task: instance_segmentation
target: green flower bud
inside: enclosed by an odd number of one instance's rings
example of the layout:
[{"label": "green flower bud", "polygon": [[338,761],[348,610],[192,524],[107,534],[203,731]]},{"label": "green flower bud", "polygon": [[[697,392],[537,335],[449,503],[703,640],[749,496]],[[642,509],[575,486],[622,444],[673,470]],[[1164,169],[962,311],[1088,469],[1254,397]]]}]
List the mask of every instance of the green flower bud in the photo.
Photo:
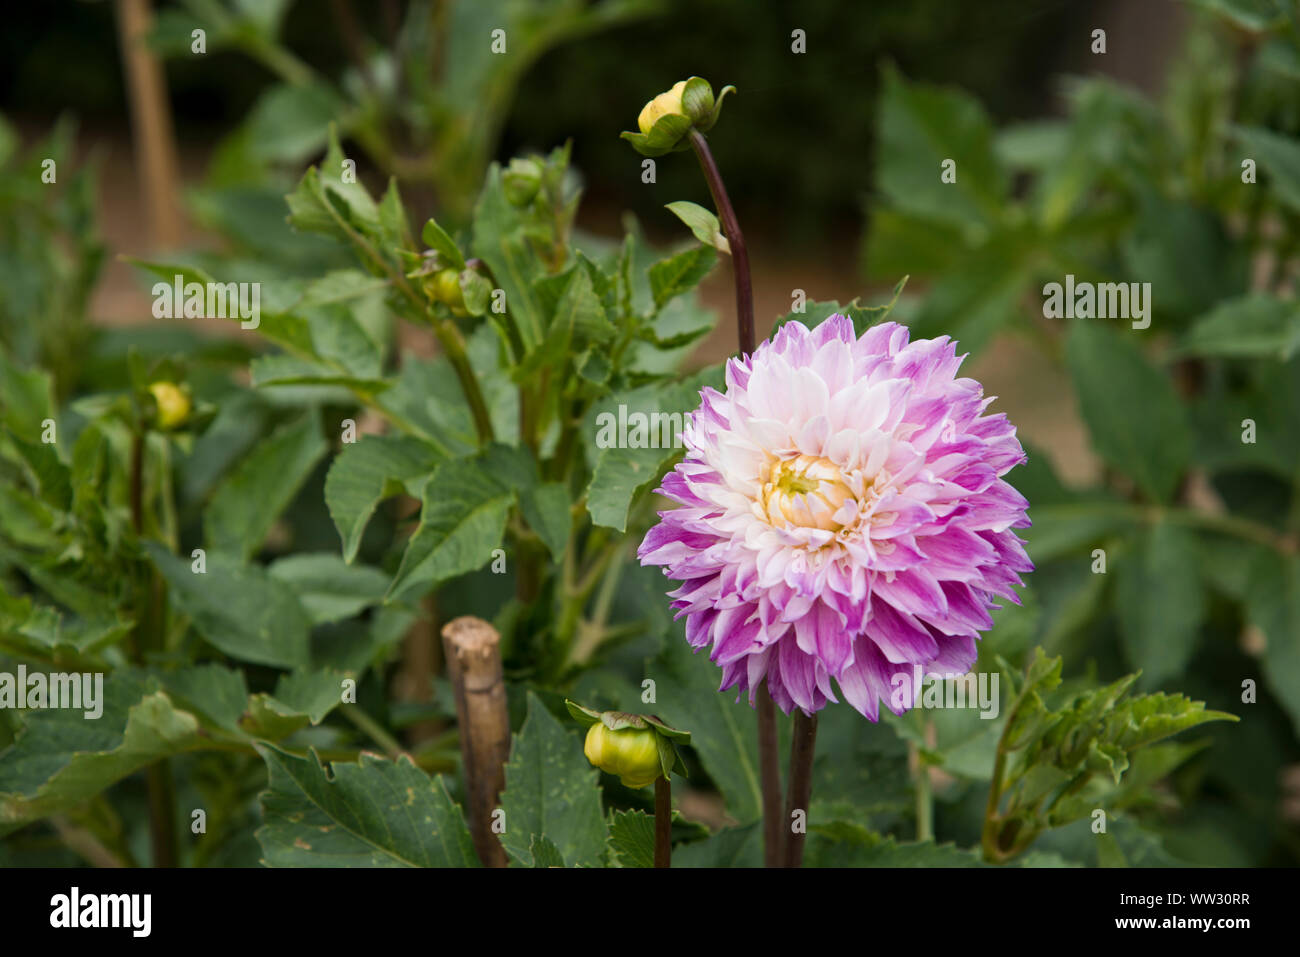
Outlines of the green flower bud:
[{"label": "green flower bud", "polygon": [[502,174],[502,185],[507,201],[516,207],[523,207],[531,203],[540,189],[542,178],[542,168],[535,160],[527,158],[516,158],[511,160],[509,166]]},{"label": "green flower bud", "polygon": [[163,381],[158,381],[149,385],[148,390],[154,397],[157,409],[156,423],[161,430],[170,430],[182,424],[189,416],[192,406],[189,395],[174,383]]},{"label": "green flower bud", "polygon": [[456,269],[446,268],[436,273],[433,281],[435,294],[433,298],[446,304],[455,316],[464,316],[468,315],[460,283],[460,276]]},{"label": "green flower bud", "polygon": [[649,785],[661,776],[662,771],[657,732],[649,727],[639,728],[629,727],[613,731],[602,723],[595,723],[588,729],[583,752],[593,765],[606,772],[618,776],[626,787],[639,788]]},{"label": "green flower bud", "polygon": [[709,82],[701,77],[692,77],[687,80],[678,82],[669,90],[660,94],[646,104],[638,118],[638,132],[623,132],[622,137],[629,140],[638,151],[644,155],[653,157],[689,148],[689,135],[693,129],[705,133],[715,125],[725,94],[735,91],[733,86],[726,86],[716,98]]},{"label": "green flower bud", "polygon": [[566,706],[570,714],[589,729],[584,743],[584,753],[592,764],[603,771],[619,776],[623,784],[630,788],[644,787],[674,772],[685,775],[686,769],[674,745],[690,743],[690,733],[673,728],[654,716],[611,711],[598,713],[566,699]]}]

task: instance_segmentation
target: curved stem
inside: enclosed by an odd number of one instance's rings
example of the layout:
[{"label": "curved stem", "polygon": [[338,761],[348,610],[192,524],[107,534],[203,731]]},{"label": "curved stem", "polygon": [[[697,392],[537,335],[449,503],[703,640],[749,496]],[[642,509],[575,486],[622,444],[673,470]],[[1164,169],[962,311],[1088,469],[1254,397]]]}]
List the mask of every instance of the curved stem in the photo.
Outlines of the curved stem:
[{"label": "curved stem", "polygon": [[705,139],[697,130],[691,130],[690,139],[703,171],[719,215],[720,224],[730,246],[734,274],[739,346],[742,354],[752,354],[756,346],[750,265],[744,239],[720,173]]},{"label": "curved stem", "polygon": [[[732,258],[737,315],[738,347],[742,355],[752,354],[756,347],[751,274],[745,241],[717,165],[703,135],[692,129],[690,139],[718,211],[720,225],[728,241]],[[782,796],[774,704],[764,683],[757,690],[755,704],[758,721],[758,737],[764,825],[765,867],[781,866],[786,824],[782,820]]]}]

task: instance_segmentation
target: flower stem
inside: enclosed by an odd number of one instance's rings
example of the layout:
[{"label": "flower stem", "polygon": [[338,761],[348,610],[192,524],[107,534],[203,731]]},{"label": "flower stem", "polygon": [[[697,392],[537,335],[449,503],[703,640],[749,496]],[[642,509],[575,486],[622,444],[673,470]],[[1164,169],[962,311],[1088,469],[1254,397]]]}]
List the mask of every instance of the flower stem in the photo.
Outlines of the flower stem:
[{"label": "flower stem", "polygon": [[765,867],[781,867],[784,830],[782,819],[782,785],[780,773],[774,704],[765,682],[757,689],[756,702],[764,827]]},{"label": "flower stem", "polygon": [[660,776],[655,783],[655,839],[654,868],[671,868],[671,785],[667,776]]},{"label": "flower stem", "polygon": [[808,808],[811,796],[813,764],[817,726],[817,715],[807,715],[796,709],[791,746],[789,796],[786,821],[792,823],[795,811],[804,811],[803,826],[797,829],[792,827],[785,845],[783,866],[789,868],[802,867]]},{"label": "flower stem", "polygon": [[745,242],[720,173],[705,139],[697,130],[691,130],[690,139],[704,174],[717,209],[721,227],[728,241],[733,262],[739,345],[742,354],[752,354],[756,348],[753,302],[750,266]]},{"label": "flower stem", "polygon": [[921,754],[921,749],[914,743],[911,747],[911,758],[915,768],[916,840],[920,842],[933,840],[933,800],[931,782],[928,765]]},{"label": "flower stem", "polygon": [[[742,355],[752,354],[756,347],[751,271],[745,241],[717,165],[703,135],[692,129],[690,139],[718,212],[720,224],[729,245],[732,258],[737,314],[738,347]],[[756,698],[765,841],[765,867],[781,866],[784,825],[781,819],[782,795],[774,704],[764,683],[757,690]]]}]

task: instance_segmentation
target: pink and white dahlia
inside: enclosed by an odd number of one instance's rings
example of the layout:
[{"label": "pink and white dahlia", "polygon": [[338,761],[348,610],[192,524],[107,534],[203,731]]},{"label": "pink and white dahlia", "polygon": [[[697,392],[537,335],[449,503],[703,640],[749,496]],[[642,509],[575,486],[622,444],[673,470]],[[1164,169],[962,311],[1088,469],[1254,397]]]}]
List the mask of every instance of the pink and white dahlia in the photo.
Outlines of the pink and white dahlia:
[{"label": "pink and white dahlia", "polygon": [[880,700],[897,713],[902,710],[893,691],[919,674],[963,674],[976,660],[976,638],[991,625],[995,597],[1019,601],[1013,589],[1032,565],[1013,529],[1029,526],[1026,499],[1000,477],[1027,458],[1005,414],[984,415],[990,402],[977,381],[955,375],[962,360],[949,337],[909,342],[909,330],[893,321],[877,325],[856,338],[850,319],[834,314],[813,330],[791,321],[751,356],[728,361],[725,394],[706,388],[682,435],[688,454],[664,479],[659,493],[677,502],[648,533],[638,552],[642,563],[659,565],[681,586],[669,593],[693,648],[711,647],[710,658],[723,668],[721,689],[748,690],[751,704],[762,681],[783,711],[798,707],[810,715],[836,699],[832,679],[853,708],[875,721]]}]

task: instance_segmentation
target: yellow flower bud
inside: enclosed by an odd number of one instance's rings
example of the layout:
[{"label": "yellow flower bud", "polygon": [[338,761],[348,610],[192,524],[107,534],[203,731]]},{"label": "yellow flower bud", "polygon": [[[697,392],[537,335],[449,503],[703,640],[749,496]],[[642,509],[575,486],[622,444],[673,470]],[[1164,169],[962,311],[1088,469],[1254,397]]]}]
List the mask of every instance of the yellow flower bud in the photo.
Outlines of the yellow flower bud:
[{"label": "yellow flower bud", "polygon": [[585,740],[584,753],[592,764],[605,772],[619,776],[622,783],[628,788],[640,788],[651,784],[661,776],[662,769],[657,732],[650,727],[611,730],[601,721],[590,726]]},{"label": "yellow flower bud", "polygon": [[169,430],[183,423],[189,415],[192,407],[190,397],[181,389],[171,382],[159,381],[153,383],[148,387],[155,400],[157,407],[157,425],[164,430]]},{"label": "yellow flower bud", "polygon": [[687,81],[678,81],[669,91],[660,94],[646,104],[638,117],[638,127],[643,134],[648,134],[658,120],[664,115],[675,114],[684,115],[682,98]]},{"label": "yellow flower bud", "polygon": [[454,315],[463,316],[468,314],[465,305],[459,279],[459,274],[455,269],[447,268],[438,272],[435,277],[435,298],[445,303],[451,310]]}]

